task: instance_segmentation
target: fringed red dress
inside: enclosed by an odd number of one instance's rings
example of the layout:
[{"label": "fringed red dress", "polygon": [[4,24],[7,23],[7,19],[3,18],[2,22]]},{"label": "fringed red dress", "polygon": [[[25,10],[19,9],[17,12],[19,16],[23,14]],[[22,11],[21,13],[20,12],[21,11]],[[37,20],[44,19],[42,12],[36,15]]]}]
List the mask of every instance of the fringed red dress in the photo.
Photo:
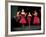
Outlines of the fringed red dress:
[{"label": "fringed red dress", "polygon": [[33,24],[37,25],[41,22],[40,21],[38,16],[34,16]]},{"label": "fringed red dress", "polygon": [[21,16],[20,22],[22,25],[26,24],[26,21],[23,13]]}]

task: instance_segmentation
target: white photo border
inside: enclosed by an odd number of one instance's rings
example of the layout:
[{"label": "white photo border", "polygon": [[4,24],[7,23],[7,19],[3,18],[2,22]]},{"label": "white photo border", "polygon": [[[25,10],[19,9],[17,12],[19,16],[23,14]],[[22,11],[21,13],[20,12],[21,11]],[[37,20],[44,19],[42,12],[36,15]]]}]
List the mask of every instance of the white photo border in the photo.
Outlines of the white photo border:
[{"label": "white photo border", "polygon": [[[8,2],[8,35],[13,35],[24,34],[32,34],[39,33],[43,33],[44,29],[43,27],[44,25],[43,21],[44,23],[43,16],[44,18],[43,14],[44,15],[43,11],[44,13],[43,9],[44,9],[43,5],[44,6],[43,4],[35,4],[29,3],[31,4],[27,3],[18,3],[14,2],[16,3],[10,2]],[[11,32],[11,5],[23,6],[34,6],[41,7],[41,13],[42,11],[41,16],[42,19],[41,20],[41,30],[31,31],[17,31]]]}]

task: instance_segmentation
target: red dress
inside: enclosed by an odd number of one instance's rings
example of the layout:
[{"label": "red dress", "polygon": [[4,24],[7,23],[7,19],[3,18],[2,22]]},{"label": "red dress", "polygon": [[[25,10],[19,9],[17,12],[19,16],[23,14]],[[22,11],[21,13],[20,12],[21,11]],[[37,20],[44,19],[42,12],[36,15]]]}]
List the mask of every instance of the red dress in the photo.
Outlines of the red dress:
[{"label": "red dress", "polygon": [[30,26],[31,17],[32,16],[29,16],[27,17],[28,23]]},{"label": "red dress", "polygon": [[34,16],[33,24],[39,24],[40,22],[38,16]]},{"label": "red dress", "polygon": [[24,15],[21,15],[21,19],[20,22],[22,25],[26,24],[26,19],[25,21]]}]

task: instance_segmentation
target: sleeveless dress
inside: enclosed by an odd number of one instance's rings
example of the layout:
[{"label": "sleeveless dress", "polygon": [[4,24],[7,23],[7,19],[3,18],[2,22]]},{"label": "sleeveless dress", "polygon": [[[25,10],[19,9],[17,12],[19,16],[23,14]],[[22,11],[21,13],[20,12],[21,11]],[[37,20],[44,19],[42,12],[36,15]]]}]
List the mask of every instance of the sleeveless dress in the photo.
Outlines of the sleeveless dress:
[{"label": "sleeveless dress", "polygon": [[22,15],[20,21],[20,22],[22,25],[26,24],[26,19],[25,21],[24,15]]},{"label": "sleeveless dress", "polygon": [[39,16],[34,16],[33,24],[39,24],[40,22],[39,18],[37,17]]},{"label": "sleeveless dress", "polygon": [[31,16],[29,16],[27,17],[28,23],[29,24],[30,24],[31,18]]}]

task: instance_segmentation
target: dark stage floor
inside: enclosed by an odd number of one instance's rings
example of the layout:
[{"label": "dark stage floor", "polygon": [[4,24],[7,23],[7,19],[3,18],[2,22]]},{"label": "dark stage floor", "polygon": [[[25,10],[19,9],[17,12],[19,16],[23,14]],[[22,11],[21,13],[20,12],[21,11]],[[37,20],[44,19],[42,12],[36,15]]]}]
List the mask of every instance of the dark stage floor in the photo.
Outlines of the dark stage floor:
[{"label": "dark stage floor", "polygon": [[31,24],[30,28],[30,30],[28,26],[24,26],[24,29],[22,26],[17,28],[14,27],[12,31],[23,31],[34,30],[41,30],[41,28],[38,24],[38,26],[32,26]]}]

